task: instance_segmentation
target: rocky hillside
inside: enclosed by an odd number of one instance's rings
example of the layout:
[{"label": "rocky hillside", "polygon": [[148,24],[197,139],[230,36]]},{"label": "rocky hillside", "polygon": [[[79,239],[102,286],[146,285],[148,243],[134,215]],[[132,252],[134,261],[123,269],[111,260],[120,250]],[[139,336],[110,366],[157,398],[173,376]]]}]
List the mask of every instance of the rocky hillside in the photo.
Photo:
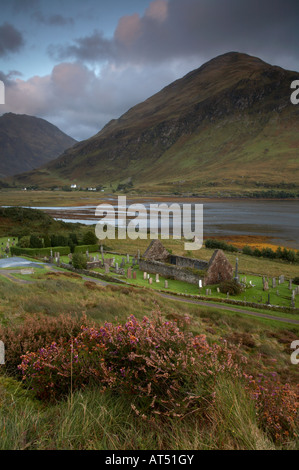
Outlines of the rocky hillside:
[{"label": "rocky hillside", "polygon": [[299,74],[268,64],[257,58],[233,52],[216,58],[171,84],[144,102],[132,108],[118,119],[110,122],[96,135],[64,152],[60,157],[37,171],[18,177],[17,184],[28,182],[48,186],[65,182],[83,184],[103,184],[116,189],[123,187],[142,191],[180,193],[188,192],[224,195],[231,192],[237,193],[264,188],[279,188],[298,189],[299,106],[290,104],[290,84]]}]

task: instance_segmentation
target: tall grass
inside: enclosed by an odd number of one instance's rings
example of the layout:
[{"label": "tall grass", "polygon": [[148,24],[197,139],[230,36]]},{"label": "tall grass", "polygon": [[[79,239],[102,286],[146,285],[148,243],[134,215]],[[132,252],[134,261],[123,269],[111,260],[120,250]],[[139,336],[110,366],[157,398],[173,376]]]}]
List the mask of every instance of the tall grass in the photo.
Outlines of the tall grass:
[{"label": "tall grass", "polygon": [[18,385],[10,379],[10,384],[6,383],[7,390],[3,392],[4,381],[0,377],[0,395],[2,404],[0,414],[0,450],[17,450],[21,449],[38,450],[52,449],[65,450],[170,450],[206,450],[227,449],[269,450],[275,449],[275,445],[258,427],[254,410],[251,402],[239,385],[227,378],[216,385],[218,399],[205,420],[201,419],[197,414],[191,414],[183,419],[158,420],[151,422],[140,420],[132,410],[127,400],[108,391],[102,393],[96,388],[74,393],[73,398],[55,405],[43,407]]}]

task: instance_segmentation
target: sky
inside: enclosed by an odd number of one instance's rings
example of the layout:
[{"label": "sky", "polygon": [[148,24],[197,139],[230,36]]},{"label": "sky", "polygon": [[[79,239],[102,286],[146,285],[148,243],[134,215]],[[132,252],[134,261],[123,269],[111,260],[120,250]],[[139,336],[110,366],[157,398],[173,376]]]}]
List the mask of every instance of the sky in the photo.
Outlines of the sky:
[{"label": "sky", "polygon": [[0,115],[7,112],[32,115],[46,119],[77,140],[87,139],[98,132],[111,120],[119,117],[130,108],[159,91],[165,86],[218,55],[232,51],[247,53],[256,56],[269,63],[299,72],[299,0],[96,0],[7,0],[0,3],[0,78],[5,84],[5,105],[0,104]]}]

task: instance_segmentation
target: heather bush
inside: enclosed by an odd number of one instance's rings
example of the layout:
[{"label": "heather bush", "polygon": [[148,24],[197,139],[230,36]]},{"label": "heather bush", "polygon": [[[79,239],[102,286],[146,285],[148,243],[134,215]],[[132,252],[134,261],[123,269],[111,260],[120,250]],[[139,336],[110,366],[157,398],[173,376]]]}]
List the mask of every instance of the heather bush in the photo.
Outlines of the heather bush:
[{"label": "heather bush", "polygon": [[244,374],[248,381],[248,387],[251,397],[254,399],[259,422],[264,431],[268,433],[275,442],[286,442],[291,438],[297,438],[296,429],[298,429],[298,414],[299,400],[298,389],[293,388],[288,384],[282,384],[276,372],[266,374],[260,373],[257,378]]},{"label": "heather bush", "polygon": [[63,315],[56,317],[50,317],[34,315],[27,316],[21,325],[7,326],[0,326],[0,339],[5,343],[5,369],[7,373],[14,375],[20,374],[18,367],[21,361],[20,357],[29,351],[36,352],[54,341],[58,344],[62,344],[69,340],[69,338],[79,333],[81,329],[82,321],[87,322],[86,317],[79,316]]},{"label": "heather bush", "polygon": [[214,400],[214,387],[218,374],[227,374],[241,376],[241,370],[236,352],[230,350],[224,345],[209,346],[204,335],[194,337],[189,333],[181,331],[174,322],[163,321],[159,314],[152,321],[146,317],[140,322],[132,315],[124,325],[114,325],[107,323],[99,329],[84,327],[79,335],[62,344],[53,343],[37,352],[32,352],[23,356],[22,364],[18,367],[22,370],[24,381],[33,388],[39,398],[54,399],[66,396],[70,390],[81,389],[96,382],[102,390],[109,388],[119,394],[130,396],[139,399],[139,408],[134,407],[135,412],[144,416],[151,415],[182,416],[194,408],[201,409]]},{"label": "heather bush", "polygon": [[[37,349],[38,340],[33,349],[22,356],[22,362],[19,366],[25,384],[33,390],[38,398],[54,401],[91,386],[96,386],[99,392],[107,390],[116,396],[127,397],[135,413],[143,419],[152,419],[156,416],[176,418],[196,413],[200,419],[208,419],[216,409],[218,401],[222,399],[219,384],[224,383],[226,379],[238,383],[254,404],[258,423],[271,439],[279,443],[283,443],[296,436],[296,429],[298,413],[298,393],[287,384],[281,384],[275,372],[266,376],[261,374],[256,379],[246,373],[246,360],[241,354],[238,346],[228,346],[225,340],[220,344],[209,345],[204,335],[194,336],[185,329],[181,330],[175,321],[163,321],[159,311],[151,320],[145,317],[139,322],[132,314],[125,324],[106,323],[98,328],[86,324],[70,338],[66,333],[60,341],[53,341],[47,346]],[[185,325],[189,322],[186,316]],[[50,333],[47,338],[53,337]]]}]

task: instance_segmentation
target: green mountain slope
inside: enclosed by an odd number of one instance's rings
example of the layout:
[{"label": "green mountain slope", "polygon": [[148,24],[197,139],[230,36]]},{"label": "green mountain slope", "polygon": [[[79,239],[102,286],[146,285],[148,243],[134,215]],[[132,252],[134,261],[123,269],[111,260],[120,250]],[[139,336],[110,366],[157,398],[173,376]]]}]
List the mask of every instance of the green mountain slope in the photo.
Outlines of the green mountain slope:
[{"label": "green mountain slope", "polygon": [[258,187],[277,188],[295,188],[299,186],[298,158],[299,138],[299,107],[290,103],[290,84],[299,74],[266,63],[257,58],[234,52],[216,58],[171,84],[155,95],[134,107],[118,119],[112,121],[93,137],[72,147],[57,159],[37,171],[17,177],[17,182],[22,184],[27,181],[46,186],[65,183],[116,185],[130,183],[135,190],[159,192],[191,191],[199,193],[212,191],[216,193],[239,192]]},{"label": "green mountain slope", "polygon": [[37,168],[53,159],[58,157],[64,150],[74,145],[76,141],[62,132],[57,127],[42,119],[25,115],[17,115],[12,113],[8,113],[0,116],[0,177],[8,176]]}]

